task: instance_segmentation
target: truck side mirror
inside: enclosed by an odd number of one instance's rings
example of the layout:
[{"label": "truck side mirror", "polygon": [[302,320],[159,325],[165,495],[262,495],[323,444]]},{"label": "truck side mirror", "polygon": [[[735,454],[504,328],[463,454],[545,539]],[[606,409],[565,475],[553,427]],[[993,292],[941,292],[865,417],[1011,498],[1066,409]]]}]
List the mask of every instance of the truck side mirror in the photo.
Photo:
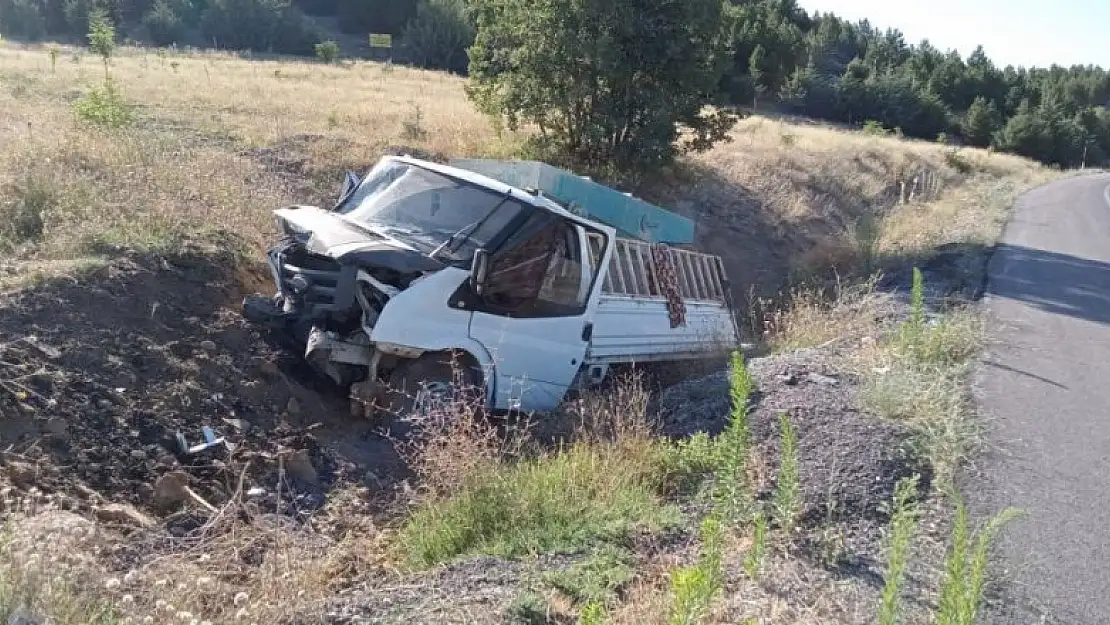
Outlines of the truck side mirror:
[{"label": "truck side mirror", "polygon": [[476,294],[480,296],[484,295],[489,269],[489,252],[482,248],[475,250],[471,267],[470,280],[472,286]]}]

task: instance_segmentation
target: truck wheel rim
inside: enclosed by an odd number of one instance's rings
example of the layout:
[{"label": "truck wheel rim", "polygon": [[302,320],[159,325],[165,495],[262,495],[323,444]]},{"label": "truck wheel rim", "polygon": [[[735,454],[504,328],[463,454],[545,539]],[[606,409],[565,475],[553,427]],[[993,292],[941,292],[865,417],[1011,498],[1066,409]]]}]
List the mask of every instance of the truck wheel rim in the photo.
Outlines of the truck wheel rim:
[{"label": "truck wheel rim", "polygon": [[413,413],[420,417],[428,417],[430,412],[437,409],[450,402],[452,393],[452,387],[449,383],[441,381],[428,381],[423,384],[421,390],[417,392],[414,403],[413,409]]}]

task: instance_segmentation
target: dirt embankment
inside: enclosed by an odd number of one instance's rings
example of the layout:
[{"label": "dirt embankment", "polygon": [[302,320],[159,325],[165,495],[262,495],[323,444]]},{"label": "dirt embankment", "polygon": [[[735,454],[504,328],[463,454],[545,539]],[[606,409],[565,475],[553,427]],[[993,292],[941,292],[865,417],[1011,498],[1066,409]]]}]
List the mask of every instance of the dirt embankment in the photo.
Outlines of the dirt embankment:
[{"label": "dirt embankment", "polygon": [[[250,492],[264,507],[277,508],[279,489],[287,512],[314,510],[323,504],[329,487],[346,481],[383,483],[402,470],[389,442],[371,431],[370,423],[350,419],[342,393],[305,373],[295,355],[248,325],[237,312],[242,274],[230,259],[203,255],[163,258],[134,254],[119,258],[81,280],[58,279],[0,298],[0,476],[16,488],[51,495],[62,508],[84,509],[106,503],[126,503],[149,513],[163,514],[187,504],[220,506],[239,491]],[[202,426],[208,426],[228,443],[193,455],[182,451],[178,435],[190,446],[203,442]]]}]

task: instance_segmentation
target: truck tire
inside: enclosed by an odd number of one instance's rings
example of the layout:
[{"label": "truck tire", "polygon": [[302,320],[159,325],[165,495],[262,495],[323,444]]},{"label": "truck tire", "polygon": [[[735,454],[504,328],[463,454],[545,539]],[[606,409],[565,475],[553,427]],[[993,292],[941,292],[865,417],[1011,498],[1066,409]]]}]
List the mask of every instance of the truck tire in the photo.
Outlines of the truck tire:
[{"label": "truck tire", "polygon": [[424,354],[415,360],[408,361],[395,368],[388,378],[386,394],[386,412],[389,418],[405,421],[420,421],[436,415],[433,411],[439,411],[443,414],[461,409],[480,410],[480,405],[477,381],[463,365],[453,363],[450,354]]}]

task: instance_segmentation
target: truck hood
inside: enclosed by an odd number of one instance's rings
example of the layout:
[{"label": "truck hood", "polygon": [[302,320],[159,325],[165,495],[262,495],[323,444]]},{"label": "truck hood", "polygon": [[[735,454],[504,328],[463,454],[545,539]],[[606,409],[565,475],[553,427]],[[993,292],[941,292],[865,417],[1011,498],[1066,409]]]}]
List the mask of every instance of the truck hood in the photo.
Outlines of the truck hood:
[{"label": "truck hood", "polygon": [[336,213],[310,206],[293,206],[274,211],[284,233],[301,241],[310,252],[334,258],[342,264],[364,267],[386,267],[404,274],[437,271],[446,266],[441,262],[396,239],[362,229]]}]

